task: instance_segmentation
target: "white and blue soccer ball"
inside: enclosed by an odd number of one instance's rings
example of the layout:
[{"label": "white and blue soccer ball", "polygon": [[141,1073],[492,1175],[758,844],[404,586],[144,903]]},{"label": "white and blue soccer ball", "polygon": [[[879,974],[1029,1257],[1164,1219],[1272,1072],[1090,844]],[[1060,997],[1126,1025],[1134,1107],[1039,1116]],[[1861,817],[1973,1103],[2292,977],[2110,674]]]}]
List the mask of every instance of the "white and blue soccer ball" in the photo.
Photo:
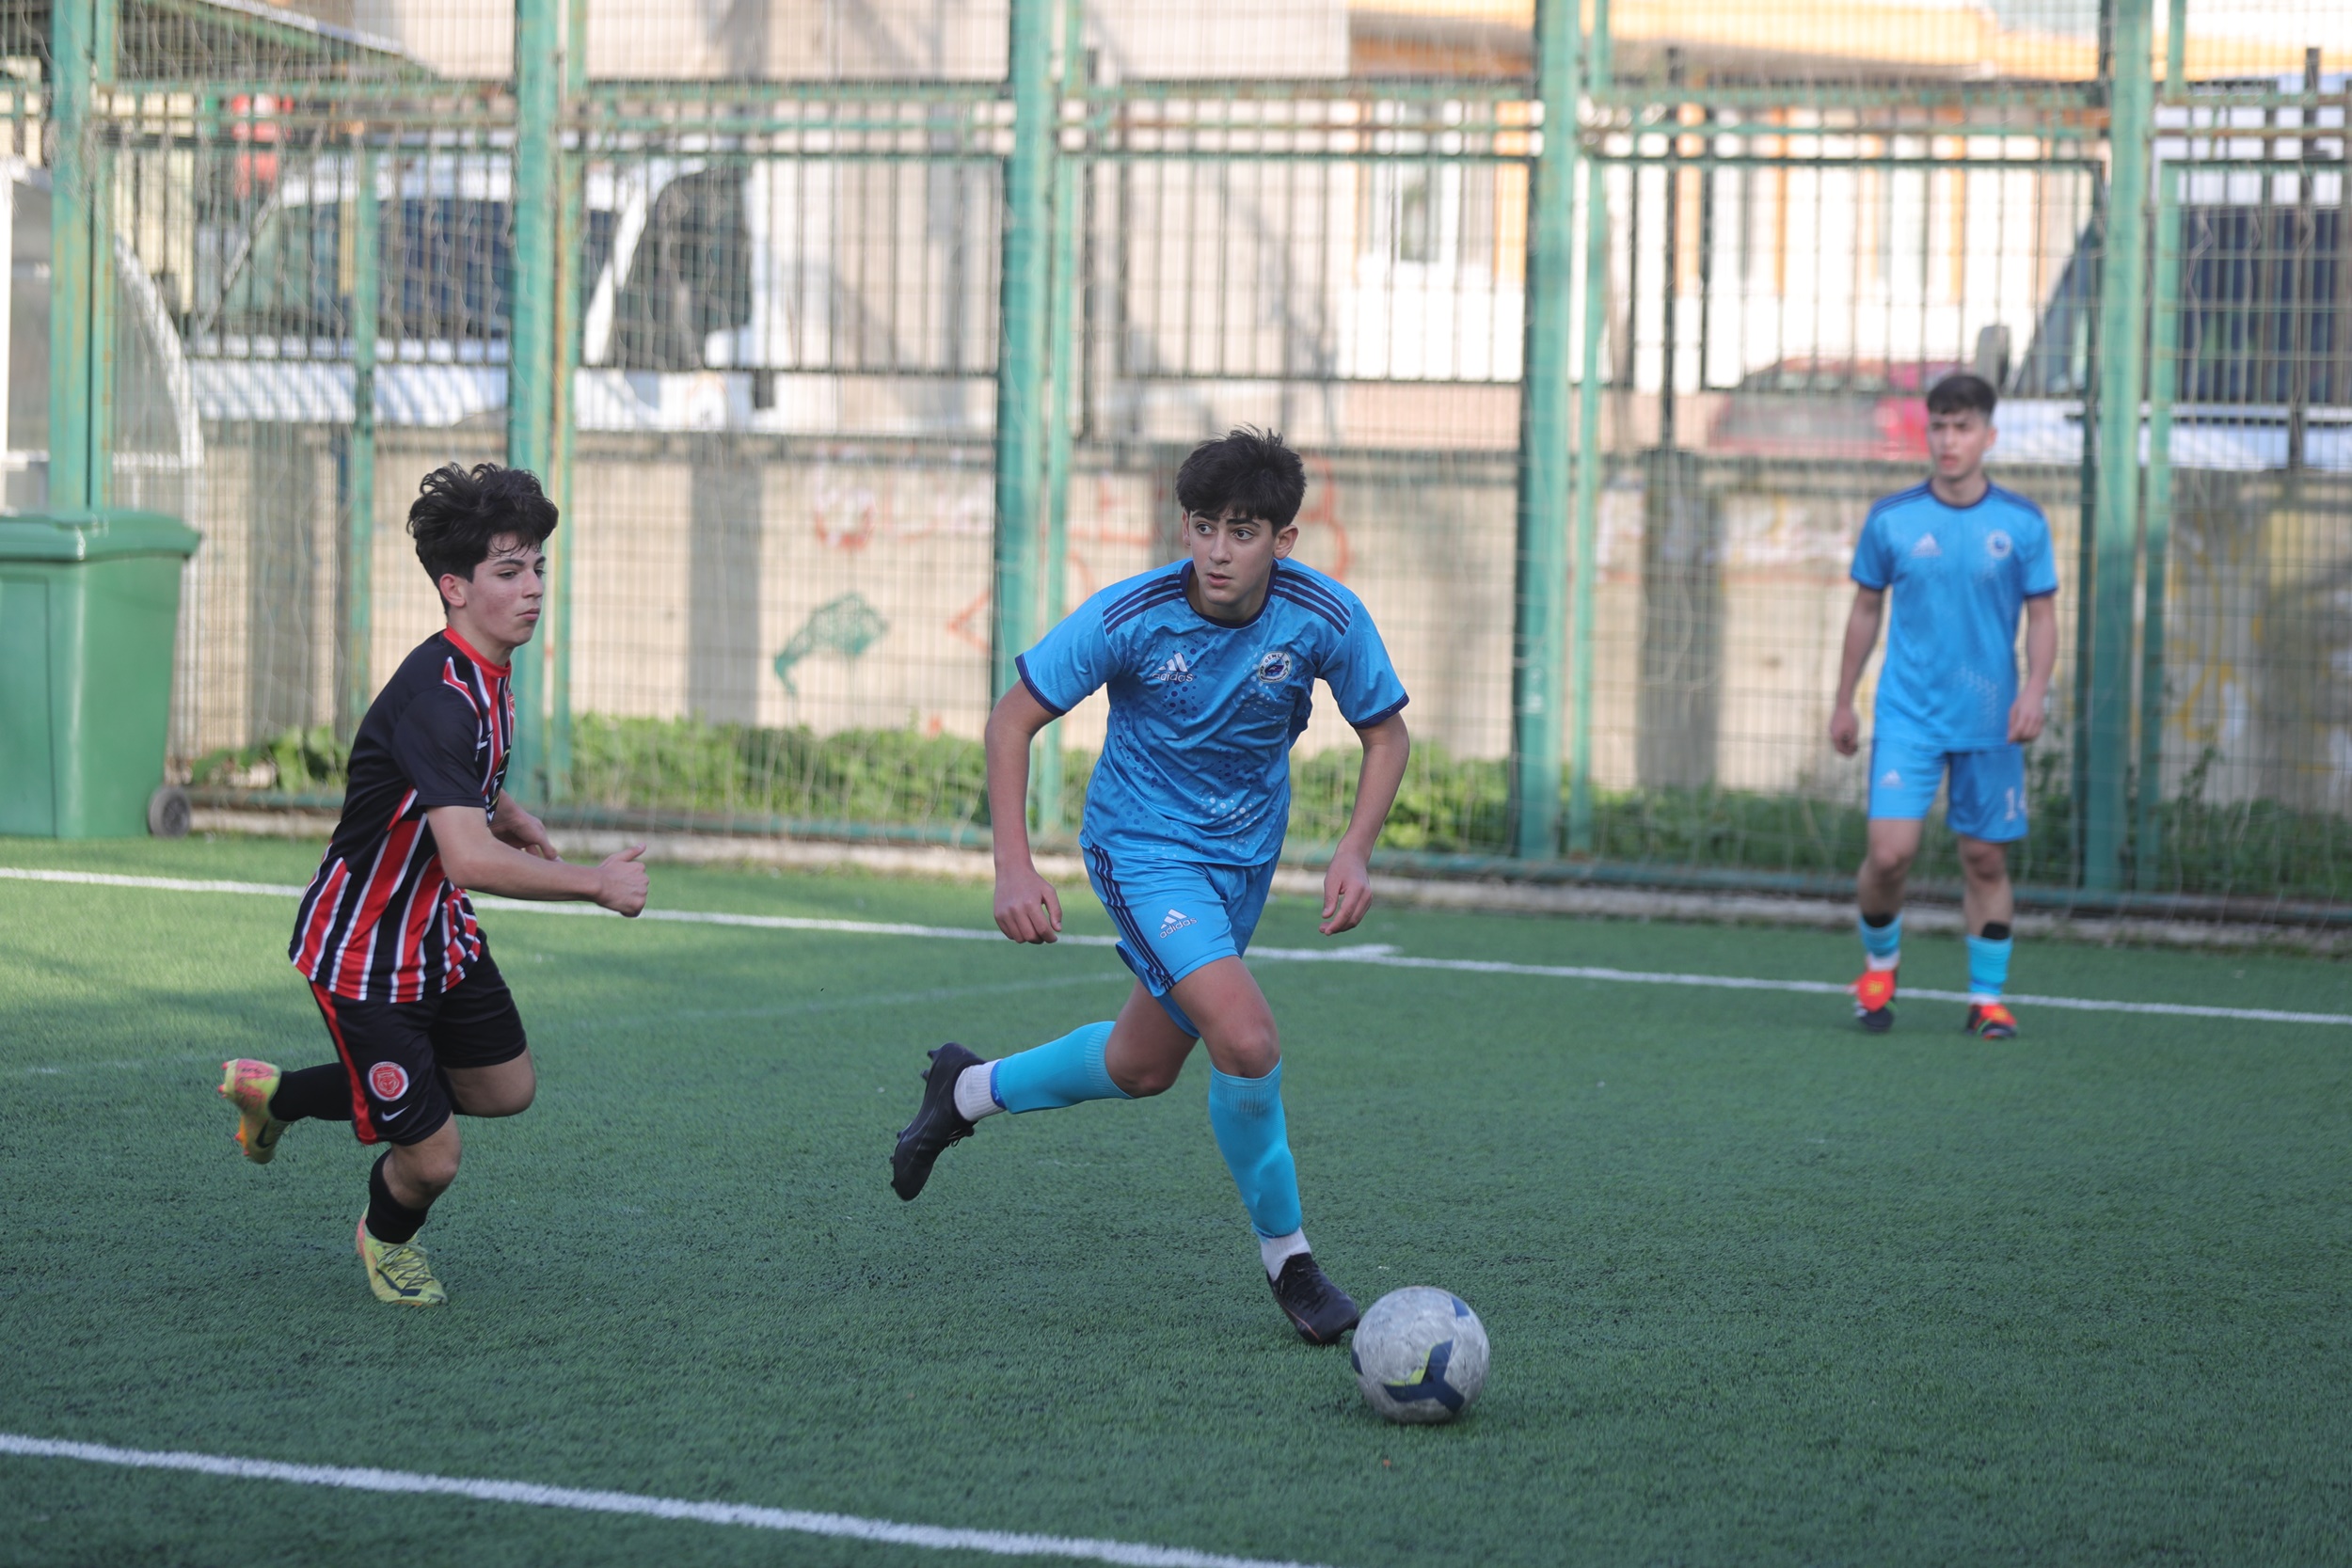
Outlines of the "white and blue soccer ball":
[{"label": "white and blue soccer ball", "polygon": [[1477,1398],[1488,1371],[1489,1346],[1482,1322],[1468,1305],[1445,1290],[1413,1286],[1385,1294],[1367,1310],[1355,1329],[1350,1356],[1361,1390],[1374,1410],[1391,1421],[1427,1425],[1454,1419]]}]

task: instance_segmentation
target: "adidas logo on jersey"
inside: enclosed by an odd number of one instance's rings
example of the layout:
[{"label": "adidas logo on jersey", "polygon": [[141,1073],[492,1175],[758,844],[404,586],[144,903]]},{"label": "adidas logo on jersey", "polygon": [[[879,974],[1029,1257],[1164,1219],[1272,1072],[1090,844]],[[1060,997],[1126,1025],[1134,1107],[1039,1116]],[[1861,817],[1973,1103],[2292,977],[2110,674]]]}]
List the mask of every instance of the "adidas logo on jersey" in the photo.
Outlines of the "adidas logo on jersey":
[{"label": "adidas logo on jersey", "polygon": [[1910,553],[1915,558],[1933,558],[1940,557],[1942,551],[1933,535],[1930,533],[1921,536]]},{"label": "adidas logo on jersey", "polygon": [[1189,682],[1195,677],[1192,670],[1180,649],[1168,657],[1147,679],[1152,684],[1168,684]]},{"label": "adidas logo on jersey", "polygon": [[1168,911],[1159,928],[1158,937],[1165,939],[1183,929],[1198,924],[1195,920],[1179,910],[1171,908]]}]

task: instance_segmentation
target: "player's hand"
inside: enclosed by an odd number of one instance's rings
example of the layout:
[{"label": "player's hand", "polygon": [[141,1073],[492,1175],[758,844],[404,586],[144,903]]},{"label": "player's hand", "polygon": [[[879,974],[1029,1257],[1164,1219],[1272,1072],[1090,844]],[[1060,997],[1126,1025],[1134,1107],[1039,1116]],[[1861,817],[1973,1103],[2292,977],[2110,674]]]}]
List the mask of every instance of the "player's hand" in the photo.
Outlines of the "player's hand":
[{"label": "player's hand", "polygon": [[2046,702],[2045,694],[2038,691],[2022,692],[2010,709],[2008,733],[2010,743],[2026,743],[2037,739],[2044,729]]},{"label": "player's hand", "polygon": [[1857,753],[1859,739],[1859,720],[1855,709],[1851,703],[1839,705],[1834,711],[1830,724],[1830,738],[1835,749],[1841,755],[1850,757]]},{"label": "player's hand", "polygon": [[1053,943],[1062,927],[1062,912],[1056,889],[1030,865],[1019,870],[1000,870],[996,879],[993,915],[998,927],[1009,939],[1025,943]]},{"label": "player's hand", "polygon": [[551,842],[542,822],[532,815],[509,801],[492,825],[493,835],[508,846],[550,862],[559,862],[563,859]]},{"label": "player's hand", "polygon": [[594,902],[626,917],[636,917],[645,906],[649,886],[647,870],[638,860],[644,852],[645,846],[637,845],[605,859],[597,868],[597,886]]},{"label": "player's hand", "polygon": [[1372,890],[1367,858],[1361,853],[1343,847],[1336,851],[1327,870],[1320,932],[1327,936],[1340,934],[1357,927],[1372,906]]}]

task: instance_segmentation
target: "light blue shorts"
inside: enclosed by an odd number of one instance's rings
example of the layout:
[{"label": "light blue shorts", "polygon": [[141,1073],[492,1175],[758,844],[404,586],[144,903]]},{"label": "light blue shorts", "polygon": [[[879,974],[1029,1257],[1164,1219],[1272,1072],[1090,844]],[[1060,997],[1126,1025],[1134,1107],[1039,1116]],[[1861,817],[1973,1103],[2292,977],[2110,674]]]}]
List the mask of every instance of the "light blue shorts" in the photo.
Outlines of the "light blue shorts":
[{"label": "light blue shorts", "polygon": [[2028,826],[2023,746],[2011,744],[1982,750],[1947,752],[1929,744],[1882,735],[1872,737],[1868,817],[1917,821],[1926,817],[1947,768],[1950,782],[1947,821],[1955,833],[1991,843],[2007,843],[2025,838]]},{"label": "light blue shorts", "polygon": [[1179,981],[1211,961],[1245,954],[1268,895],[1278,863],[1234,866],[1145,857],[1127,851],[1116,856],[1097,846],[1081,845],[1091,885],[1120,930],[1119,955],[1181,1029],[1198,1038],[1200,1033],[1168,994]]}]

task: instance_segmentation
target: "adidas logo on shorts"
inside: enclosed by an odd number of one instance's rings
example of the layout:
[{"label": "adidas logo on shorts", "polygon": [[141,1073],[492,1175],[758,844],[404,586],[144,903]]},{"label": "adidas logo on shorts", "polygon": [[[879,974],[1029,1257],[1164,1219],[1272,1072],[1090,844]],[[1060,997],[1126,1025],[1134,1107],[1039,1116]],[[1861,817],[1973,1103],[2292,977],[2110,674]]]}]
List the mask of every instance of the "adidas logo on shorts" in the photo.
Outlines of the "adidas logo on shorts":
[{"label": "adidas logo on shorts", "polygon": [[1171,908],[1167,912],[1158,932],[1159,938],[1166,939],[1180,930],[1197,924],[1195,920],[1179,910]]}]

